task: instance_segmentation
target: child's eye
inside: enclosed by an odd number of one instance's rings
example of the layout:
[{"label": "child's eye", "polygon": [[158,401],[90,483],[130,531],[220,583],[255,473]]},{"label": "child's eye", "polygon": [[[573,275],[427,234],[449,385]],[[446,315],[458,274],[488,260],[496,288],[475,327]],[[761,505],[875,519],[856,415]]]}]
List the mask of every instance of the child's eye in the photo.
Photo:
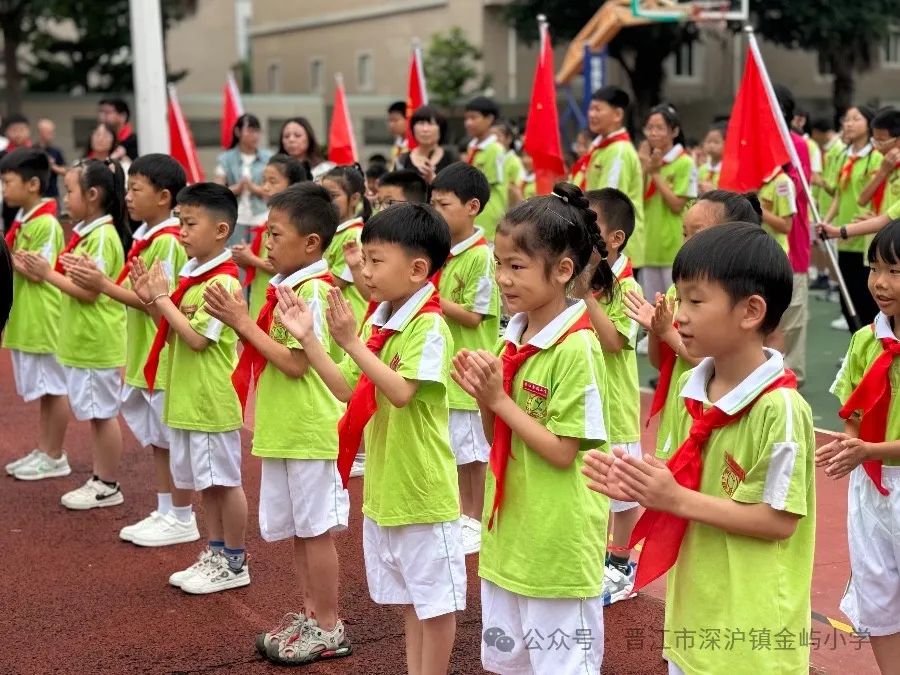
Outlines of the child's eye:
[{"label": "child's eye", "polygon": [[510,267],[514,270],[520,270],[524,268],[522,265],[515,264],[511,264]]}]

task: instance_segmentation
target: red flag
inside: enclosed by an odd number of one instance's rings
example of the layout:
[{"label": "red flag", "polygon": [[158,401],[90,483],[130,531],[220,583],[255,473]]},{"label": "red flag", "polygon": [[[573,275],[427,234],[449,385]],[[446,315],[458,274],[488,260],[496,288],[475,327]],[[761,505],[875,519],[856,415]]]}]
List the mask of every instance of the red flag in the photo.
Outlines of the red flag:
[{"label": "red flag", "polygon": [[237,120],[244,112],[240,94],[233,73],[229,72],[227,78],[223,91],[223,103],[220,127],[221,144],[224,149],[230,148],[232,144],[233,132],[233,127]]},{"label": "red flag", "polygon": [[170,144],[169,154],[182,165],[187,175],[188,184],[205,181],[204,173],[198,158],[197,150],[192,134],[180,107],[174,85],[170,84],[168,88],[169,95],[168,102],[169,146]]},{"label": "red flag", "polygon": [[552,46],[546,22],[540,21],[540,35],[541,41],[526,127],[524,149],[532,157],[536,181],[536,194],[550,194],[554,183],[566,174],[561,145],[555,85]]},{"label": "red flag", "polygon": [[411,53],[408,78],[408,87],[406,103],[407,137],[409,151],[417,146],[414,136],[410,119],[415,110],[424,105],[428,105],[428,99],[421,48],[416,39]]},{"label": "red flag", "polygon": [[330,125],[328,141],[328,160],[339,165],[353,164],[358,161],[356,148],[351,120],[344,90],[342,77],[338,74],[336,78],[336,87],[333,112]]},{"label": "red flag", "polygon": [[733,107],[727,128],[721,171],[718,186],[723,189],[737,191],[758,190],[769,176],[779,167],[790,162],[790,153],[779,121],[782,115],[758,51],[752,46],[748,48],[743,77]]}]

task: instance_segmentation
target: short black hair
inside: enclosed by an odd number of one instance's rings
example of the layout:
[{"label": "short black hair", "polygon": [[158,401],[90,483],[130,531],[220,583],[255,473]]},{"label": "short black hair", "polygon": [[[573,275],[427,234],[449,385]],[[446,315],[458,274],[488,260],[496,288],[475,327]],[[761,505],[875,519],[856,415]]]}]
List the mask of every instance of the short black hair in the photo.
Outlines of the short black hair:
[{"label": "short black hair", "polygon": [[387,167],[385,163],[376,161],[377,162],[370,162],[365,171],[365,179],[374,179],[376,180],[380,178],[388,172]]},{"label": "short black hair", "polygon": [[400,188],[407,202],[418,203],[427,203],[428,186],[424,179],[417,171],[409,170],[398,170],[385,173],[378,179],[378,186],[392,186]]},{"label": "short black hair", "polygon": [[236,224],[238,207],[236,196],[225,186],[210,182],[199,182],[183,188],[177,195],[176,201],[179,206],[193,206],[201,208],[209,212],[215,218],[226,222],[229,226],[229,235],[233,232]]},{"label": "short black hair", "polygon": [[287,154],[279,153],[272,156],[268,161],[267,165],[276,167],[281,174],[287,179],[289,185],[293,185],[305,181],[311,180],[311,176],[304,163],[291,157]]},{"label": "short black hair", "polygon": [[761,333],[768,334],[776,329],[791,300],[793,281],[792,269],[787,256],[775,239],[756,224],[741,222],[733,222],[702,230],[686,241],[676,256],[672,270],[673,281],[704,280],[721,285],[734,304],[755,295],[761,296],[766,301],[766,313],[761,326]]},{"label": "short black hair", "polygon": [[724,140],[726,136],[728,123],[728,119],[725,120],[717,120],[712,122],[709,127],[707,133],[714,131],[718,131]]},{"label": "short black hair", "polygon": [[14,113],[7,116],[3,120],[2,129],[4,133],[8,128],[10,126],[14,124],[22,124],[29,125],[30,123],[28,118],[24,115],[20,113]]},{"label": "short black hair", "polygon": [[884,108],[878,112],[872,120],[871,125],[872,129],[878,129],[888,131],[892,137],[900,137],[900,110],[893,108]]},{"label": "short black hair", "polygon": [[595,90],[591,97],[591,100],[605,102],[614,108],[618,108],[626,111],[630,104],[630,98],[626,91],[621,88],[614,85],[607,85]]},{"label": "short black hair", "polygon": [[439,127],[439,133],[438,144],[442,143],[447,136],[448,124],[446,117],[435,108],[429,105],[425,105],[416,109],[412,114],[409,121],[409,128],[414,129],[415,125],[420,122],[433,122]]},{"label": "short black hair", "polygon": [[40,184],[40,191],[42,195],[48,185],[50,169],[48,156],[39,149],[27,147],[21,147],[10,152],[0,159],[0,174],[9,173],[15,173],[25,182],[37,177]]},{"label": "short black hair", "polygon": [[496,120],[500,114],[499,108],[496,102],[492,99],[485,96],[476,96],[467,103],[465,107],[465,112],[476,112],[486,116],[492,116]]},{"label": "short black hair", "polygon": [[478,168],[461,161],[457,161],[444,168],[434,179],[431,186],[432,193],[439,191],[454,194],[464,204],[475,198],[479,201],[479,214],[483,211],[490,198],[490,186],[484,174]]},{"label": "short black hair", "polygon": [[381,153],[374,153],[369,156],[367,160],[369,164],[374,163],[380,163],[387,165],[388,161],[387,157]]},{"label": "short black hair", "polygon": [[387,110],[387,114],[397,113],[403,115],[405,118],[406,112],[406,102],[401,100],[397,100],[390,104]]},{"label": "short black hair", "polygon": [[892,220],[875,235],[868,248],[867,257],[869,264],[876,262],[876,257],[880,257],[883,261],[891,265],[896,265],[900,260],[900,220]]},{"label": "short black hair", "polygon": [[835,126],[832,119],[824,116],[818,116],[820,117],[813,118],[810,123],[811,129],[813,131],[825,132],[830,131],[835,131]]},{"label": "short black hair", "polygon": [[410,253],[424,255],[430,260],[429,275],[441,268],[449,256],[451,241],[449,226],[444,219],[434,208],[425,204],[409,203],[402,203],[383,210],[372,216],[366,223],[361,232],[361,244],[377,242],[392,243],[402,247]]},{"label": "short black hair", "polygon": [[303,182],[291,186],[283,191],[272,196],[269,202],[270,210],[283,211],[294,228],[302,235],[315,234],[320,235],[322,251],[326,250],[333,239],[339,220],[337,208],[333,203],[327,190],[320,185],[312,182]]},{"label": "short black hair", "polygon": [[723,209],[723,223],[732,222],[745,222],[760,225],[762,221],[762,208],[757,194],[753,192],[739,193],[721,189],[715,189],[703,193],[698,196],[696,202],[705,201],[721,204]]},{"label": "short black hair", "polygon": [[793,94],[790,89],[783,85],[776,83],[773,87],[773,91],[775,95],[783,116],[789,126],[795,113],[796,104]]},{"label": "short black hair", "polygon": [[98,105],[110,105],[115,109],[117,113],[126,115],[126,121],[130,120],[130,109],[125,99],[113,97],[114,98],[104,98],[99,101]]},{"label": "short black hair", "polygon": [[143,176],[157,191],[168,190],[170,194],[170,209],[174,207],[176,198],[179,193],[186,185],[187,181],[186,174],[181,164],[168,155],[160,153],[151,153],[140,156],[131,163],[128,172],[128,176]]},{"label": "short black hair", "polygon": [[588,191],[585,195],[591,207],[595,207],[604,221],[609,231],[621,231],[626,235],[620,250],[624,250],[634,230],[635,222],[635,209],[627,195],[615,188],[604,188]]}]

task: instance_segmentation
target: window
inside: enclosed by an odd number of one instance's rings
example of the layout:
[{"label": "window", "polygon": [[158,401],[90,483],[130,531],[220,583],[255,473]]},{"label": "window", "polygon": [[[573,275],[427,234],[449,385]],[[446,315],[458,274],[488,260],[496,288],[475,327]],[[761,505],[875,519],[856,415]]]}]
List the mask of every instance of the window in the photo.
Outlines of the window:
[{"label": "window", "polygon": [[883,65],[893,67],[900,67],[900,27],[892,27],[885,38],[883,48]]},{"label": "window", "polygon": [[313,93],[322,93],[325,74],[325,66],[324,59],[320,57],[315,57],[310,60],[310,91]]},{"label": "window", "polygon": [[374,89],[374,61],[371,53],[361,53],[357,55],[357,88],[361,91],[368,91]]},{"label": "window", "polygon": [[666,61],[666,67],[669,75],[674,82],[697,83],[702,80],[704,51],[704,45],[698,41],[681,44]]},{"label": "window", "polygon": [[281,93],[282,89],[282,67],[280,62],[270,62],[267,68],[267,87],[269,93]]}]

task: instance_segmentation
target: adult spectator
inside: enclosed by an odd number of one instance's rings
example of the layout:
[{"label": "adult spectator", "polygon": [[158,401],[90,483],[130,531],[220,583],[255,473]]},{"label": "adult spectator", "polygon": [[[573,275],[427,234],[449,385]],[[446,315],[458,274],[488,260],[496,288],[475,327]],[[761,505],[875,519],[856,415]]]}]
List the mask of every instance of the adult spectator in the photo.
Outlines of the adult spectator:
[{"label": "adult spectator", "polygon": [[47,118],[43,118],[37,121],[38,145],[47,155],[50,162],[51,173],[44,196],[58,200],[60,195],[58,181],[58,177],[66,172],[66,164],[62,151],[54,145],[55,137],[55,123]]},{"label": "adult spectator", "polygon": [[[90,132],[84,155],[84,159],[92,159],[105,160],[109,158],[114,158],[122,153],[115,152],[120,149],[115,130],[110,124],[100,123]],[[127,161],[127,157],[123,156],[123,159]]]},{"label": "adult spectator", "polygon": [[[21,114],[11,114],[5,118],[3,127],[0,131],[7,140],[6,147],[0,153],[0,157],[20,147],[28,147],[32,146],[30,126],[28,118]],[[5,228],[10,227],[19,208],[8,206],[3,201],[0,213]]]},{"label": "adult spectator", "polygon": [[295,117],[286,120],[282,126],[279,137],[279,152],[305,164],[314,181],[335,165],[325,160],[322,151],[310,122],[304,117]]},{"label": "adult spectator", "polygon": [[430,184],[436,174],[460,158],[451,149],[441,146],[447,131],[447,122],[445,117],[433,107],[426,105],[416,109],[410,119],[413,136],[417,145],[413,150],[399,154],[395,161],[395,170],[411,170],[417,172]]},{"label": "adult spectator", "polygon": [[100,101],[98,105],[98,121],[109,125],[114,130],[119,147],[116,148],[112,156],[113,159],[120,160],[126,156],[133,160],[138,157],[138,141],[130,122],[130,109],[127,103],[121,98],[107,98]]}]

